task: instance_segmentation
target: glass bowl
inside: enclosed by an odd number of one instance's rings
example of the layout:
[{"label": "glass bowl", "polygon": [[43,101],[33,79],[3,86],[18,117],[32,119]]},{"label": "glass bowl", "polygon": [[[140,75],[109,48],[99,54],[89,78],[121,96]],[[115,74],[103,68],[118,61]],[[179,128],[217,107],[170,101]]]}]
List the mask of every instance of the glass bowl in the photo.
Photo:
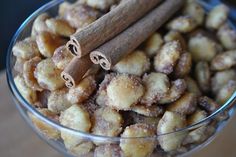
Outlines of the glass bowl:
[{"label": "glass bowl", "polygon": [[[13,68],[15,61],[12,51],[12,47],[17,41],[21,40],[30,35],[32,24],[35,18],[40,14],[44,12],[47,12],[53,16],[55,16],[57,12],[59,4],[63,3],[63,0],[53,0],[41,7],[25,20],[15,34],[10,44],[7,55],[7,78],[10,89],[16,106],[24,119],[39,136],[42,139],[51,146],[66,156],[94,156],[95,153],[102,152],[106,154],[109,153],[113,153],[113,155],[119,155],[120,150],[119,145],[126,146],[129,151],[140,151],[138,156],[144,156],[145,152],[147,156],[187,156],[195,151],[204,147],[212,141],[215,137],[224,127],[229,119],[233,116],[236,107],[234,106],[236,99],[236,92],[234,92],[230,99],[216,111],[196,124],[187,127],[170,133],[149,137],[136,137],[132,138],[116,137],[109,137],[94,135],[65,127],[44,116],[40,113],[30,104],[24,99],[16,87],[14,80],[15,74]],[[205,131],[206,137],[197,143],[187,144],[175,150],[172,150],[167,153],[160,148],[157,141],[161,139],[168,143],[174,143],[173,139],[181,138],[188,133],[204,128],[205,126]],[[64,144],[63,140],[60,138],[60,134],[66,136],[75,143],[74,148],[68,151]],[[207,3],[201,2],[201,3],[207,10],[211,7]],[[150,147],[145,147],[148,143]],[[101,147],[102,143],[104,147]]]}]

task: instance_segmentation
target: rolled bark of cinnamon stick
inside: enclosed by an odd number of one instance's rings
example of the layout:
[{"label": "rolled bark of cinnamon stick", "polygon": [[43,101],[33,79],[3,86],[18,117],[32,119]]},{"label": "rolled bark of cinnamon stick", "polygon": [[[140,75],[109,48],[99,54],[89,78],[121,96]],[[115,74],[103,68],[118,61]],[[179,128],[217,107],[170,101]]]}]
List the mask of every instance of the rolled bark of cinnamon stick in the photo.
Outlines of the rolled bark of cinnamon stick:
[{"label": "rolled bark of cinnamon stick", "polygon": [[71,88],[73,87],[81,81],[86,72],[90,69],[93,64],[90,59],[88,54],[87,56],[81,57],[83,58],[75,57],[73,58],[70,63],[69,63],[61,74],[61,78],[65,81],[65,85],[69,88]]},{"label": "rolled bark of cinnamon stick", "polygon": [[96,49],[90,53],[90,57],[91,61],[95,64],[100,64],[101,67],[106,70],[109,70],[119,61],[126,55],[132,51],[136,48],[152,34],[172,16],[175,12],[179,10],[184,3],[184,0],[167,0],[154,9],[149,13],[141,19],[112,39]]},{"label": "rolled bark of cinnamon stick", "polygon": [[102,44],[121,32],[133,23],[142,17],[161,2],[163,0],[148,0],[148,2],[145,0],[127,0],[120,3],[117,7],[106,14],[91,24],[81,30],[70,37],[70,40],[66,45],[69,51],[75,56],[81,57],[87,54]]}]

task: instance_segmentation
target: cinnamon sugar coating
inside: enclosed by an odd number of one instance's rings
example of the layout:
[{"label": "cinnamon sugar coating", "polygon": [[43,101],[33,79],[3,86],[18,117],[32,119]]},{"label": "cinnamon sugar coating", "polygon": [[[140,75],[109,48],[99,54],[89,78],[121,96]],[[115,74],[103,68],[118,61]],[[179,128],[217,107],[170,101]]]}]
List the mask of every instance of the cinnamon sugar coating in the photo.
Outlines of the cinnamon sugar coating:
[{"label": "cinnamon sugar coating", "polygon": [[[66,127],[71,128],[81,132],[75,132],[57,128],[43,121],[35,114],[27,113],[36,129],[49,139],[62,143],[70,154],[81,157],[128,157],[165,156],[177,156],[194,148],[208,139],[214,134],[220,122],[228,118],[228,112],[221,113],[215,118],[199,127],[195,127],[190,130],[181,130],[206,118],[226,102],[236,90],[236,69],[235,48],[236,32],[227,21],[229,9],[223,5],[216,6],[207,14],[202,6],[193,0],[188,0],[182,10],[172,18],[138,47],[119,61],[110,71],[99,70],[95,65],[88,70],[81,80],[77,82],[74,88],[68,89],[60,75],[73,58],[65,46],[71,35],[79,32],[102,16],[116,8],[123,1],[115,0],[79,0],[74,3],[64,2],[59,5],[58,15],[53,16],[49,13],[43,13],[34,19],[30,36],[16,42],[12,50],[15,62],[14,69],[15,85],[25,100],[38,110],[41,114],[49,119]],[[110,139],[120,139],[118,140],[109,140],[99,136],[106,136]],[[73,70],[82,70],[80,66]]]},{"label": "cinnamon sugar coating", "polygon": [[134,76],[129,75],[125,74],[119,74],[113,78],[107,87],[106,92],[107,90],[107,94],[108,100],[106,104],[107,105],[118,110],[127,110],[131,108],[131,106],[135,105],[140,99],[143,95],[145,90],[142,84],[141,85],[141,80]]}]

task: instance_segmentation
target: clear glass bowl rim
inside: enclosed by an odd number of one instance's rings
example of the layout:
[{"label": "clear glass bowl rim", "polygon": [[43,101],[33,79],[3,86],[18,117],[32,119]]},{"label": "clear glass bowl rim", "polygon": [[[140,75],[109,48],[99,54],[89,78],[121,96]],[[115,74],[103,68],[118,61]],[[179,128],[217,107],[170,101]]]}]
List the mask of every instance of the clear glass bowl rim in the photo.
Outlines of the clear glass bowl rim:
[{"label": "clear glass bowl rim", "polygon": [[[11,41],[7,51],[6,62],[6,72],[8,85],[12,93],[26,109],[32,113],[38,118],[51,126],[56,128],[61,131],[66,131],[69,133],[86,138],[90,138],[94,140],[101,140],[118,141],[122,139],[141,139],[145,138],[145,140],[149,140],[148,139],[152,140],[157,137],[166,135],[171,134],[178,133],[197,128],[203,125],[208,123],[211,119],[213,119],[222,112],[233,105],[234,105],[236,98],[236,90],[231,96],[224,105],[223,105],[213,113],[207,117],[198,122],[194,124],[178,130],[176,131],[149,137],[112,137],[106,136],[96,135],[66,127],[44,116],[39,112],[30,104],[25,100],[18,90],[14,82],[14,79],[11,66],[12,64],[12,48],[17,40],[17,39],[20,34],[31,20],[34,19],[40,14],[47,11],[49,9],[65,1],[66,0],[52,0],[42,6],[34,12],[23,22],[14,35]],[[206,3],[202,2],[199,3],[204,6],[208,11],[209,7]]]}]

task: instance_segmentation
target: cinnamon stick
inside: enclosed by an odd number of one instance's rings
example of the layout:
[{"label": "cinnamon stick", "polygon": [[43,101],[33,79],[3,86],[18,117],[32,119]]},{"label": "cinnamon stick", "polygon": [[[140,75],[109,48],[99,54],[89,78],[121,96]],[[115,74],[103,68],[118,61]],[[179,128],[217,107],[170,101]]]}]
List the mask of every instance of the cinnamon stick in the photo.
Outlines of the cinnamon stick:
[{"label": "cinnamon stick", "polygon": [[112,66],[114,66],[123,57],[136,48],[152,34],[162,25],[184,4],[184,0],[167,0],[154,9],[149,13],[141,19],[124,31],[118,35],[114,38],[107,42],[90,53],[90,58],[94,64],[100,64],[102,68],[106,70],[110,70]]},{"label": "cinnamon stick", "polygon": [[90,69],[93,64],[90,59],[89,56],[90,55],[88,55],[81,58],[77,57],[74,57],[61,74],[61,78],[65,81],[65,85],[69,88],[71,88],[73,87],[81,81],[86,72]]},{"label": "cinnamon stick", "polygon": [[66,45],[68,49],[72,54],[76,56],[81,57],[87,54],[97,47],[99,46],[113,37],[121,32],[133,23],[142,17],[152,9],[159,3],[163,0],[147,0],[133,0],[126,0],[121,2],[118,6],[91,24],[81,30],[70,37],[70,40]]}]

